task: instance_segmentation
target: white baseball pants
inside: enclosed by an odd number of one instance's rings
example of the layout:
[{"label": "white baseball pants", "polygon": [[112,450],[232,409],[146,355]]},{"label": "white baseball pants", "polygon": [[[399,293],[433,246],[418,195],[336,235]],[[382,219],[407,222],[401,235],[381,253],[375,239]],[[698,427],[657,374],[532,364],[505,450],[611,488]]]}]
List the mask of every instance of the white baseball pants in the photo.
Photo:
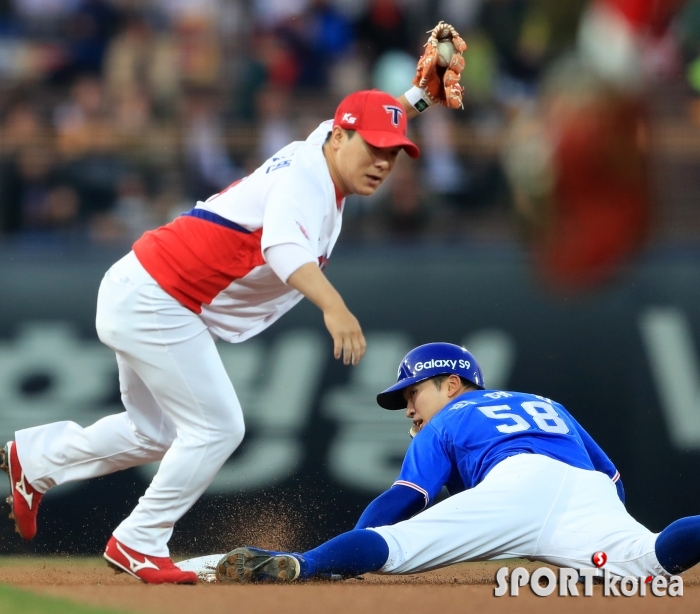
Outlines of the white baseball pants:
[{"label": "white baseball pants", "polygon": [[516,558],[536,560],[562,567],[593,568],[592,555],[600,550],[608,554],[605,568],[614,574],[624,576],[668,575],[656,559],[655,544],[657,536],[633,519],[625,509],[611,480],[603,473],[579,469],[542,455],[521,454],[508,458],[494,467],[478,486],[448,498],[405,522],[373,529],[385,539],[389,546],[389,558],[380,573],[403,574],[425,571],[459,562]]},{"label": "white baseball pants", "polygon": [[99,338],[116,352],[122,400],[127,412],[106,417],[85,429],[73,422],[59,422],[18,431],[15,439],[20,462],[29,481],[39,491],[68,482],[96,477],[127,468],[160,460],[160,468],[134,510],[114,531],[114,536],[127,546],[141,553],[159,557],[168,556],[168,543],[175,524],[203,493],[219,469],[244,438],[244,424],[241,406],[215,346],[215,341],[201,318],[166,293],[145,270],[131,251],[105,274],[98,293],[96,326]]}]

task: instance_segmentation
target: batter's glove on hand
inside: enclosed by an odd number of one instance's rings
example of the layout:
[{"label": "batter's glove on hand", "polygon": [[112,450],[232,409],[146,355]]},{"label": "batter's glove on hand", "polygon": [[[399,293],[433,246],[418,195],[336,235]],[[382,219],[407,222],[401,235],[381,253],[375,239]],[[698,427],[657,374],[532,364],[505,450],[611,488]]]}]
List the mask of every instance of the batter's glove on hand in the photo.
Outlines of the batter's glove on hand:
[{"label": "batter's glove on hand", "polygon": [[[460,76],[466,64],[462,55],[467,48],[465,41],[461,38],[456,30],[449,24],[441,21],[432,30],[428,31],[430,35],[425,46],[425,51],[419,60],[417,66],[416,75],[413,80],[414,87],[405,94],[407,100],[420,112],[432,105],[438,103],[452,109],[463,108],[463,88],[460,84]],[[440,58],[439,44],[444,42],[452,43],[454,50],[446,66],[440,66],[438,62]]]}]

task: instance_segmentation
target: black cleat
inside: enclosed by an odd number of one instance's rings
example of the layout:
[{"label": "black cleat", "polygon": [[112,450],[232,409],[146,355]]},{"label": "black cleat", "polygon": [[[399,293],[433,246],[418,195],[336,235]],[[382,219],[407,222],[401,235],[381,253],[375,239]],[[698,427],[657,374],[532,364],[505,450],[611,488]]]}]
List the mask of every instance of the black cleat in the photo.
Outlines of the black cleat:
[{"label": "black cleat", "polygon": [[290,582],[296,580],[300,574],[300,563],[295,557],[289,554],[247,547],[235,549],[223,557],[217,566],[216,573],[217,580],[221,582],[232,583],[279,582]]}]

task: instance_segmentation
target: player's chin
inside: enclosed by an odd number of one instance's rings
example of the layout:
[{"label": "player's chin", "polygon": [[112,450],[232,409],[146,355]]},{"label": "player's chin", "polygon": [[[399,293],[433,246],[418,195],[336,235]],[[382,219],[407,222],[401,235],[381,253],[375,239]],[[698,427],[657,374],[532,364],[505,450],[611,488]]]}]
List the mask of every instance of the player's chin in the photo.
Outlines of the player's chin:
[{"label": "player's chin", "polygon": [[376,177],[369,176],[365,176],[362,181],[358,188],[356,193],[362,196],[369,196],[373,194],[379,187],[383,183],[384,179]]}]

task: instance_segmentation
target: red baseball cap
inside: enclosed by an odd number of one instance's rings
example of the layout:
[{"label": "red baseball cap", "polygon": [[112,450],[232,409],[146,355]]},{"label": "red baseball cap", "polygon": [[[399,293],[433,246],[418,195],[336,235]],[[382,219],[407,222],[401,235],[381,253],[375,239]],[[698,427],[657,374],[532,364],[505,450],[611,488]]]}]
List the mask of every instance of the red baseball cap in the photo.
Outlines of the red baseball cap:
[{"label": "red baseball cap", "polygon": [[407,125],[406,113],[400,102],[390,95],[378,90],[364,90],[351,94],[341,101],[335,113],[334,125],[349,130],[356,130],[366,142],[375,147],[383,148],[401,146],[411,158],[418,158],[420,154],[419,148],[406,137]]}]

